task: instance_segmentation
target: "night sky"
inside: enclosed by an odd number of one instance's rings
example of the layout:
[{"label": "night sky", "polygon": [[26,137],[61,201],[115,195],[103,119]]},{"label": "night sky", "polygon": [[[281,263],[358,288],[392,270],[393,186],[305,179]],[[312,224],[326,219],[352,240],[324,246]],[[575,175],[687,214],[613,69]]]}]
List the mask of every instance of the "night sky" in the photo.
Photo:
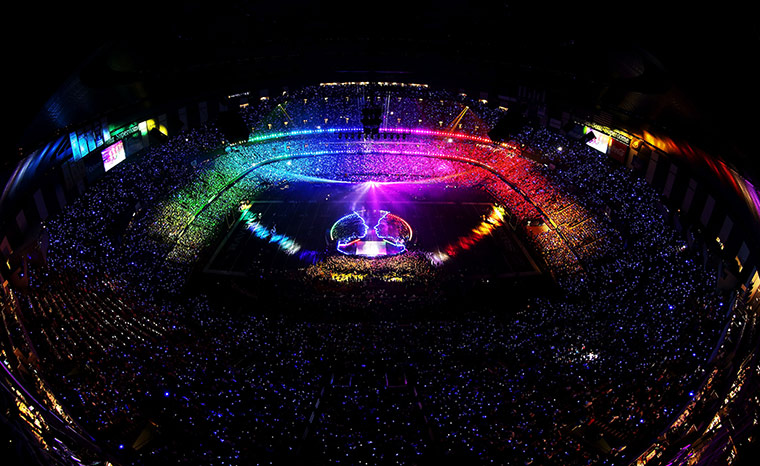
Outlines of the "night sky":
[{"label": "night sky", "polygon": [[28,1],[14,5],[9,27],[2,30],[6,46],[9,106],[6,119],[10,124],[3,142],[3,159],[17,147],[24,130],[61,83],[102,44],[134,34],[139,36],[156,29],[171,30],[175,23],[208,18],[218,10],[222,12],[212,20],[219,21],[242,9],[267,20],[277,34],[290,25],[308,26],[289,28],[286,34],[327,34],[331,31],[391,31],[395,28],[417,28],[431,31],[431,35],[452,37],[453,43],[483,34],[498,38],[498,24],[506,24],[510,29],[519,28],[534,40],[581,39],[585,45],[635,43],[652,52],[689,103],[687,110],[732,141],[741,152],[753,152],[750,134],[757,118],[751,109],[759,103],[753,70],[760,46],[760,33],[745,5],[721,2],[719,6],[689,4],[687,8],[663,7],[661,2],[615,2],[615,6],[567,5],[560,7],[532,2],[495,2],[477,9],[462,10],[463,2],[446,1],[440,2],[378,2],[368,15],[357,9],[356,3],[314,2],[290,2],[286,5],[256,2],[236,1],[210,7],[197,1],[183,2],[180,11],[170,1],[140,7],[130,4],[77,2],[76,6],[59,2],[43,6]]}]

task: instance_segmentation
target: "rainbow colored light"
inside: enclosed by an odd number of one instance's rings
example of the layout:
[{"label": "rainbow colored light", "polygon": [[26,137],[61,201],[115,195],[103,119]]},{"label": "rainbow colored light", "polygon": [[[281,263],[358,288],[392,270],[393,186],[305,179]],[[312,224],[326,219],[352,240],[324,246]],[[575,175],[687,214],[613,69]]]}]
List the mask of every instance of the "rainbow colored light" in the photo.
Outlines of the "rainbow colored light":
[{"label": "rainbow colored light", "polygon": [[[489,138],[464,133],[416,128],[387,127],[380,129],[380,134],[385,133],[408,134],[422,136],[431,136],[478,142],[486,144],[493,144],[494,142]],[[308,136],[321,134],[340,133],[360,133],[364,128],[358,127],[356,128],[327,128],[298,130],[260,134],[252,134],[247,141],[250,143],[255,143],[284,138],[302,136]]]},{"label": "rainbow colored light", "polygon": [[246,222],[246,227],[257,237],[261,239],[275,244],[288,255],[292,255],[301,250],[301,246],[295,242],[295,240],[285,235],[277,234],[274,229],[264,226],[260,221],[260,215],[258,216],[249,210],[245,210],[242,215],[242,220]]},{"label": "rainbow colored light", "polygon": [[433,255],[434,262],[441,263],[456,255],[463,250],[468,250],[484,237],[492,233],[495,229],[504,224],[506,210],[501,206],[495,204],[487,217],[466,236],[461,237],[455,242],[444,248],[444,252],[439,252]]}]

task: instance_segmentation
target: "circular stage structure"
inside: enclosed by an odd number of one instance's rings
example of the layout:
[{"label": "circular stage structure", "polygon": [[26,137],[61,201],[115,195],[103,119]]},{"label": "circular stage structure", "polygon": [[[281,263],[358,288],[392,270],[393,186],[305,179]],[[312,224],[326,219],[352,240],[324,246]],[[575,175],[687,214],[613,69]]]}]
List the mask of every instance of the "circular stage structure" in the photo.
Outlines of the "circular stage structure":
[{"label": "circular stage structure", "polygon": [[345,216],[336,221],[330,229],[330,240],[335,243],[336,250],[344,255],[366,257],[370,258],[396,255],[404,253],[407,245],[412,238],[413,232],[411,227],[404,219],[385,210],[359,210]]}]

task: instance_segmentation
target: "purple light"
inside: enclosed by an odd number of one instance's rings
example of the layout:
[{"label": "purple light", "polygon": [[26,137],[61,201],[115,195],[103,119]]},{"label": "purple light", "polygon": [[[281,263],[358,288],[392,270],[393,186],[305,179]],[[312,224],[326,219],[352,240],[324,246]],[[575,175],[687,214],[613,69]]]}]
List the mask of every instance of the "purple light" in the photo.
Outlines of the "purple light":
[{"label": "purple light", "polygon": [[356,254],[362,256],[375,257],[387,254],[385,241],[361,241],[357,243]]},{"label": "purple light", "polygon": [[115,166],[121,162],[126,159],[125,149],[124,146],[123,141],[119,141],[114,144],[105,148],[101,153],[101,155],[105,171],[108,171]]},{"label": "purple light", "polygon": [[[381,129],[381,133],[392,133],[442,137],[447,139],[461,139],[491,144],[494,142],[489,138],[462,133],[457,133],[445,131],[416,128],[388,127]],[[306,136],[329,133],[355,133],[363,131],[363,128],[329,128],[325,129],[298,130],[257,135],[251,135],[248,142],[258,142],[294,136]]]},{"label": "purple light", "polygon": [[[337,240],[336,250],[344,255],[374,257],[400,254],[406,251],[405,242],[411,238],[412,232],[407,222],[397,216],[390,214],[386,211],[378,210],[376,211],[366,211],[354,212],[341,218],[332,226],[330,234],[332,240]],[[381,224],[386,225],[386,219],[389,215],[404,225],[409,232],[397,232],[405,236],[399,237],[391,235],[382,235],[379,230]],[[361,231],[348,231],[344,233],[345,237],[341,237],[340,228],[342,223],[361,221]],[[368,221],[374,225],[371,229],[368,225]],[[379,212],[380,216],[376,217]]]},{"label": "purple light", "polygon": [[489,138],[471,135],[463,133],[457,133],[445,131],[425,129],[415,128],[387,128],[383,128],[380,132],[399,133],[404,133],[417,135],[436,136],[444,137],[451,140],[452,138],[469,140],[491,144],[493,141]]}]

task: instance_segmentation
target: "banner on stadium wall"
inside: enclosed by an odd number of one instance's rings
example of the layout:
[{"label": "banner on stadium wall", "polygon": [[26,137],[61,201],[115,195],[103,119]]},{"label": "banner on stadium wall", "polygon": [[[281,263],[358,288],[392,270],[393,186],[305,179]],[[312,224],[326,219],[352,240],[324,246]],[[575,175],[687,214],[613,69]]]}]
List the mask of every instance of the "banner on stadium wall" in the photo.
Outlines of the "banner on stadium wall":
[{"label": "banner on stadium wall", "polygon": [[626,164],[626,160],[628,153],[629,147],[626,143],[621,142],[614,138],[612,138],[609,145],[608,154],[611,158],[622,164]]},{"label": "banner on stadium wall", "polygon": [[588,146],[602,153],[607,154],[611,138],[607,135],[598,130],[593,129],[587,126],[583,130],[584,135],[589,134],[593,135],[593,138],[586,142]]},{"label": "banner on stadium wall", "polygon": [[132,123],[118,127],[110,126],[103,122],[88,129],[70,133],[69,140],[74,160],[78,160],[99,149],[107,144],[112,145],[124,140],[125,157],[144,148],[148,145],[148,134],[151,130],[156,129],[166,136],[169,132],[164,124],[153,119],[143,121]]},{"label": "banner on stadium wall", "polygon": [[8,240],[7,236],[4,236],[2,240],[1,242],[0,240],[0,253],[2,253],[5,257],[9,257],[11,254],[12,249],[11,248],[10,243]]},{"label": "banner on stadium wall", "polygon": [[105,143],[111,137],[109,128],[104,121],[83,130],[76,131],[69,134],[69,140],[72,152],[73,158],[78,159],[82,158]]},{"label": "banner on stadium wall", "polygon": [[576,121],[574,122],[583,129],[585,135],[588,129],[594,130],[595,133],[602,133],[624,144],[630,145],[631,141],[631,136],[628,134],[616,129],[595,123],[586,121]]},{"label": "banner on stadium wall", "polygon": [[100,152],[96,151],[86,156],[82,160],[84,163],[85,178],[88,184],[92,184],[105,173],[103,162]]},{"label": "banner on stadium wall", "polygon": [[74,162],[73,159],[69,161],[62,164],[61,169],[64,185],[67,189],[71,189],[74,185],[73,178],[71,172],[71,167]]},{"label": "banner on stadium wall", "polygon": [[71,159],[62,165],[61,170],[63,177],[64,185],[67,190],[70,190],[79,184],[84,182],[86,178],[86,168],[82,159]]}]

